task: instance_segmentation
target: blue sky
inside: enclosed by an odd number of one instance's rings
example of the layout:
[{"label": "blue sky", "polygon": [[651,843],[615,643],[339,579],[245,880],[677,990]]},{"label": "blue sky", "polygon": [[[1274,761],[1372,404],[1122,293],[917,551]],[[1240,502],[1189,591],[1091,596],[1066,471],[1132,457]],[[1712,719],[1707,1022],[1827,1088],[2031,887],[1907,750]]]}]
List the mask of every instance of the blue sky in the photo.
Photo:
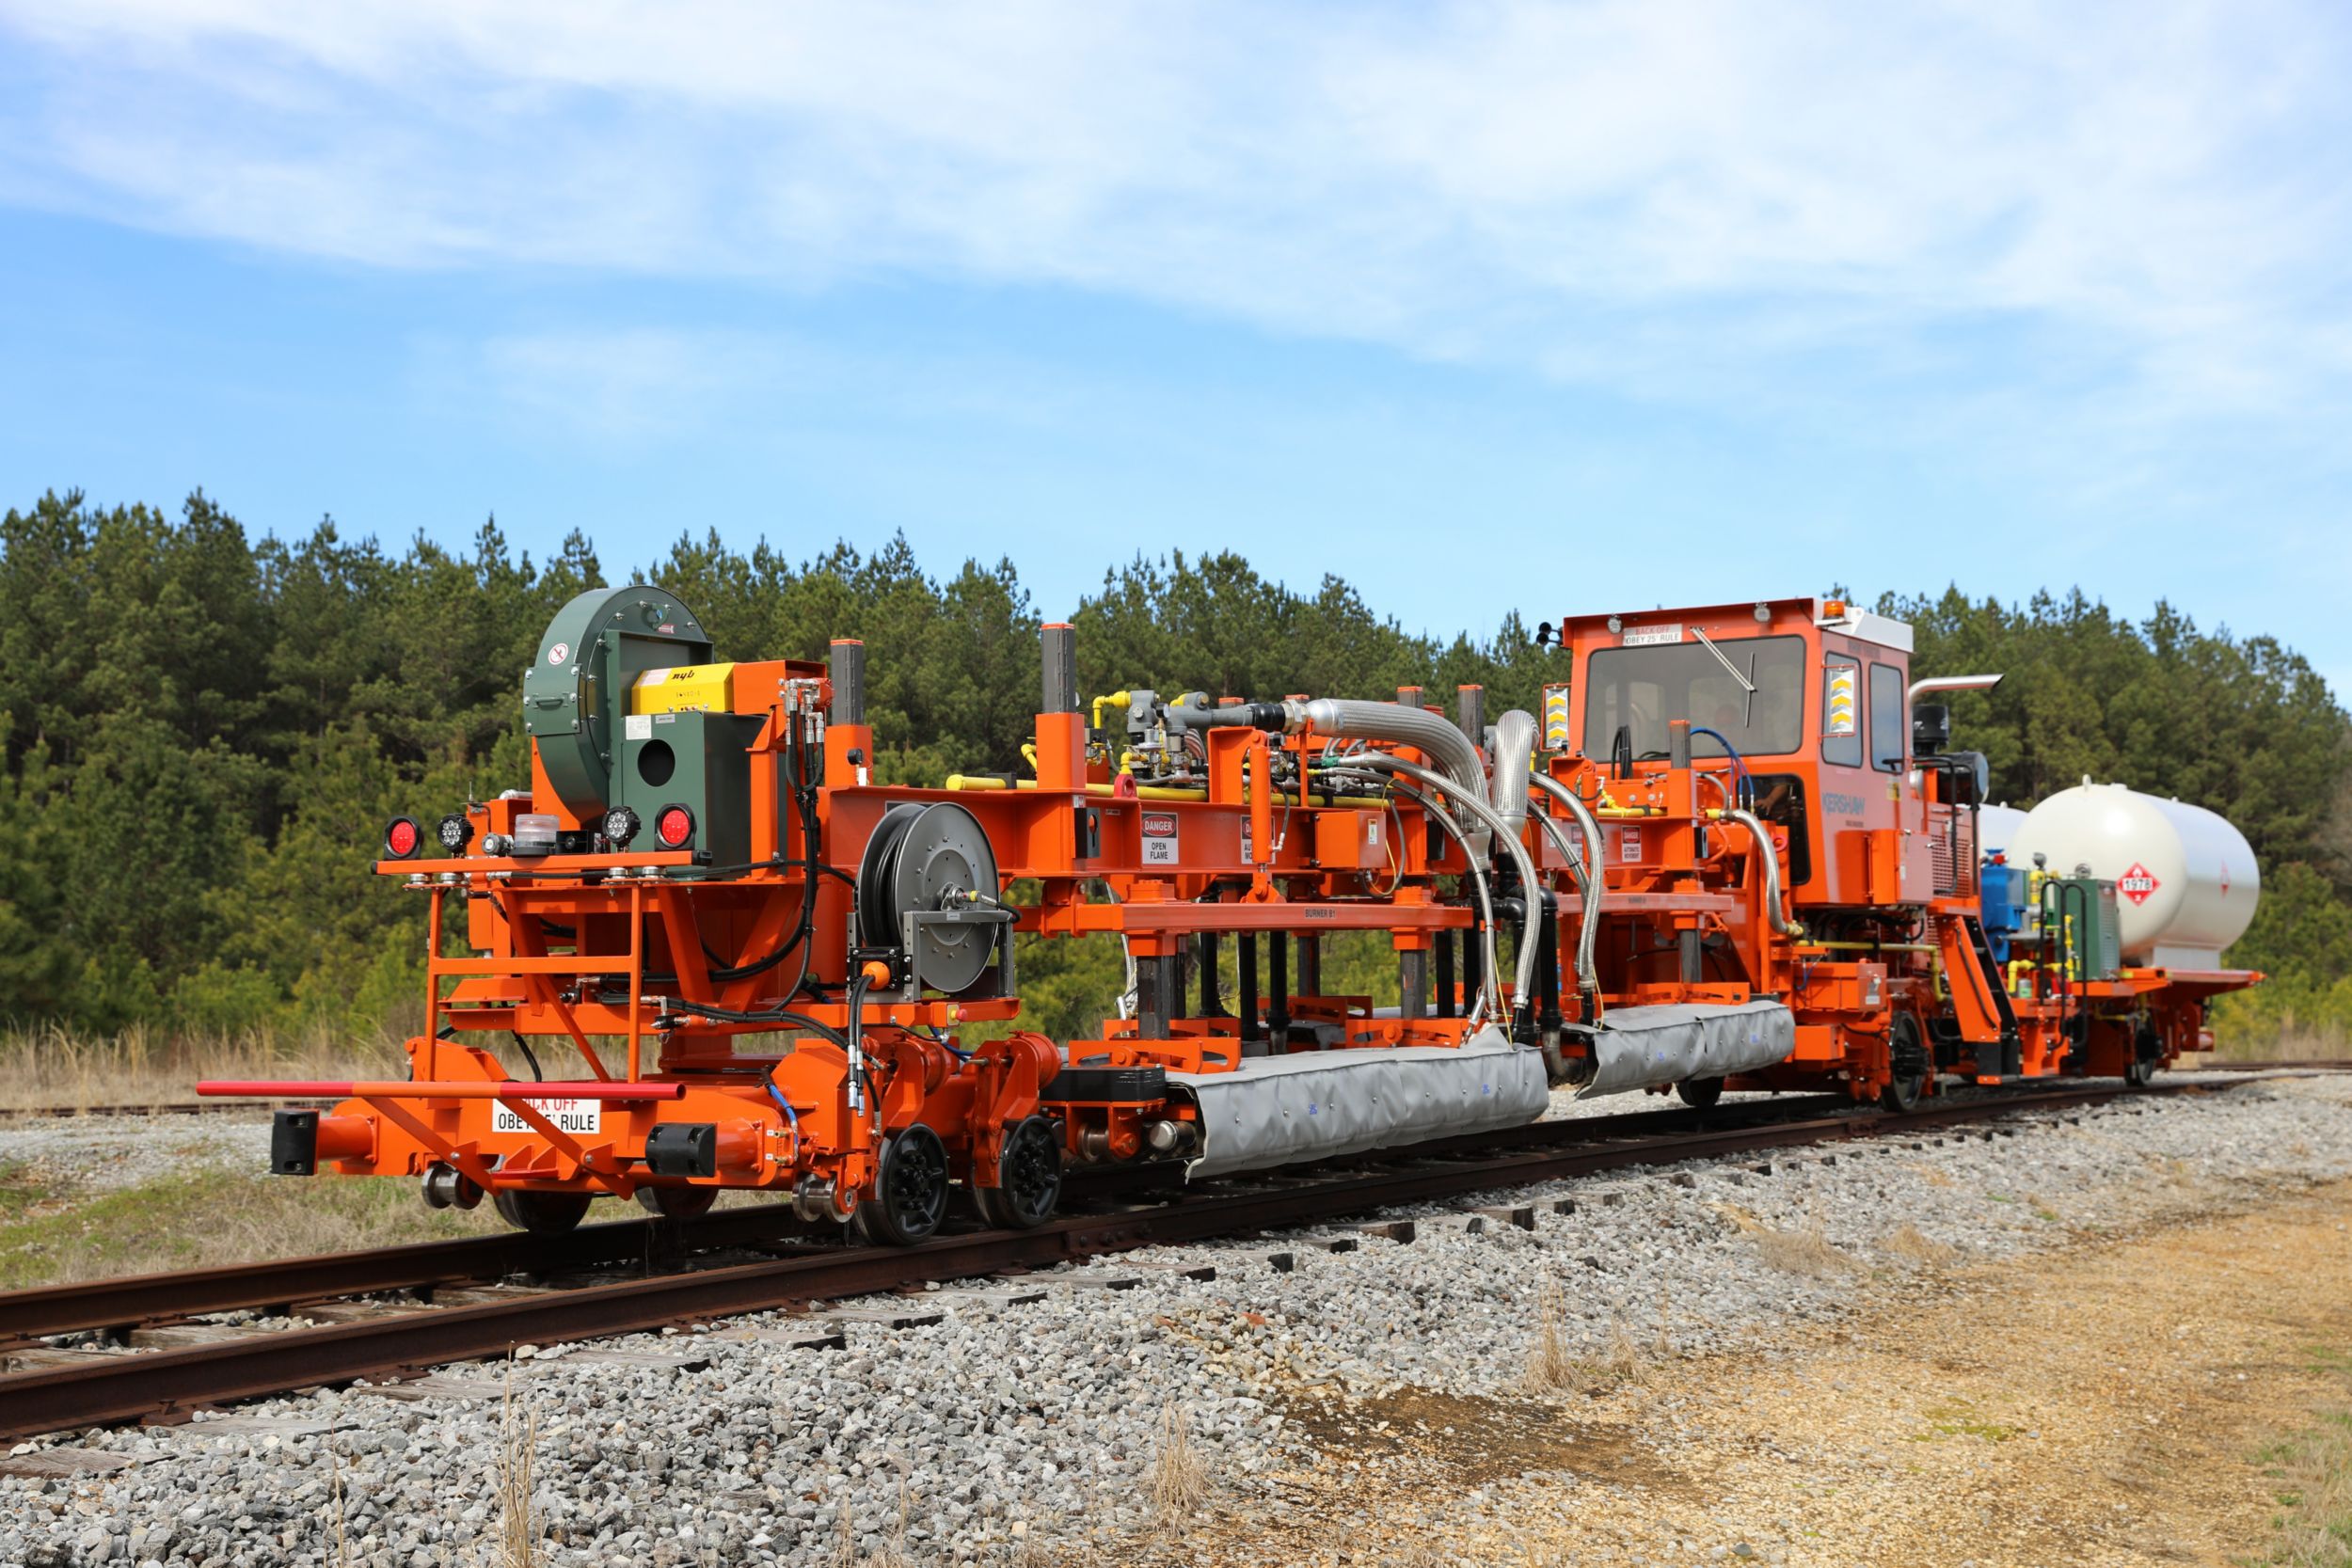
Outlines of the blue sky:
[{"label": "blue sky", "polygon": [[1961,588],[2009,599],[2077,583],[2133,615],[2168,596],[2204,625],[2279,634],[2352,687],[2352,454],[2351,36],[2342,8],[2267,4],[1922,8],[1671,4],[1291,6],[300,5],[269,0],[0,0],[0,499],[60,488],[168,504],[201,484],[254,528],[297,533],[329,512],[350,531],[463,540],[489,513],[538,554],[577,526],[618,570],[704,527],[803,552],[904,532],[933,569],[1009,554],[1047,614],[1060,614],[1136,550],[1232,548],[1302,589],[1333,571],[1415,629],[1488,631],[1499,619],[1787,593]]}]

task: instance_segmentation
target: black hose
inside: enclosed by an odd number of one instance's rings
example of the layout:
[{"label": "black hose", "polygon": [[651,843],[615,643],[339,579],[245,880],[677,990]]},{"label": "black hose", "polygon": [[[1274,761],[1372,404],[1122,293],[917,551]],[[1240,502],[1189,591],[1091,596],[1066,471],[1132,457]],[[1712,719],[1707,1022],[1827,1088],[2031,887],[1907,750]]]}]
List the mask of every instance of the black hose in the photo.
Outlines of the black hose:
[{"label": "black hose", "polygon": [[511,1036],[530,1066],[533,1080],[537,1082],[545,1082],[545,1076],[538,1061],[525,1038],[518,1031],[510,1031]]}]

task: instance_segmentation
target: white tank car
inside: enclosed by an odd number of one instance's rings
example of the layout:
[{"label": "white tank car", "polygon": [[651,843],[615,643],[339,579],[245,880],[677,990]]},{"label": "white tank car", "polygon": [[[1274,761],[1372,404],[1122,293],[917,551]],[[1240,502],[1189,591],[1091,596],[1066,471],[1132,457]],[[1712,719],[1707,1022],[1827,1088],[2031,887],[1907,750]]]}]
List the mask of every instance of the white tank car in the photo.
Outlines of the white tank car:
[{"label": "white tank car", "polygon": [[2260,872],[2245,837],[2222,816],[2202,808],[2134,791],[2120,784],[2098,785],[2086,777],[2082,784],[2049,797],[2035,806],[2010,832],[2007,859],[2012,866],[2030,865],[2037,851],[2046,857],[2046,869],[2052,875],[2070,875],[2087,863],[2091,876],[2116,882],[2121,950],[2127,963],[2179,968],[2218,968],[2220,952],[2243,934],[2252,918],[2260,893]]},{"label": "white tank car", "polygon": [[1978,816],[1978,843],[1983,851],[2004,850],[2006,863],[2012,864],[2030,863],[2020,860],[2012,853],[2009,853],[2018,830],[2029,815],[2026,811],[2003,804],[1987,804],[1979,808]]}]

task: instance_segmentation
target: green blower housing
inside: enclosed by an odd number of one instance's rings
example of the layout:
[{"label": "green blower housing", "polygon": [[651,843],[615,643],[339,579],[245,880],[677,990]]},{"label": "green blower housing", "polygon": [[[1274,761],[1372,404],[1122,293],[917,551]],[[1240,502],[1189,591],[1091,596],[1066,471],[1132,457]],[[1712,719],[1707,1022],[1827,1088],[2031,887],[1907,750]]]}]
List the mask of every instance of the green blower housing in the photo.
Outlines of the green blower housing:
[{"label": "green blower housing", "polygon": [[693,815],[693,847],[707,864],[739,865],[749,857],[750,748],[764,721],[759,716],[710,711],[633,713],[632,696],[645,673],[713,664],[713,644],[690,609],[662,589],[636,585],[586,592],[565,604],[550,621],[523,685],[524,729],[565,813],[591,830],[613,807],[631,808],[649,832],[662,808],[680,804]]}]

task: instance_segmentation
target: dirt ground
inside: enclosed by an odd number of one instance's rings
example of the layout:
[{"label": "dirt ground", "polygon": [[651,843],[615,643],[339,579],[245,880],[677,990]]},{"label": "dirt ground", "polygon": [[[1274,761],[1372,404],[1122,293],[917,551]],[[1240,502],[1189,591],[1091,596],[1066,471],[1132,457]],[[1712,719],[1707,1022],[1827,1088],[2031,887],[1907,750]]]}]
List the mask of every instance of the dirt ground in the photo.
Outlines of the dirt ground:
[{"label": "dirt ground", "polygon": [[2282,1483],[2266,1449],[2345,1402],[2352,1338],[2352,1182],[2231,1201],[2233,1211],[2109,1236],[2087,1235],[2029,1260],[1855,1284],[1858,1311],[1834,1326],[1795,1327],[1770,1356],[1629,1360],[1596,1392],[1499,1400],[1405,1391],[1382,1401],[1294,1411],[1319,1451],[1315,1463],[1284,1475],[1271,1503],[1217,1509],[1182,1541],[1158,1540],[1137,1556],[1150,1561],[1393,1565],[1696,1563],[1985,1568],[2269,1562],[2277,1540]]}]

